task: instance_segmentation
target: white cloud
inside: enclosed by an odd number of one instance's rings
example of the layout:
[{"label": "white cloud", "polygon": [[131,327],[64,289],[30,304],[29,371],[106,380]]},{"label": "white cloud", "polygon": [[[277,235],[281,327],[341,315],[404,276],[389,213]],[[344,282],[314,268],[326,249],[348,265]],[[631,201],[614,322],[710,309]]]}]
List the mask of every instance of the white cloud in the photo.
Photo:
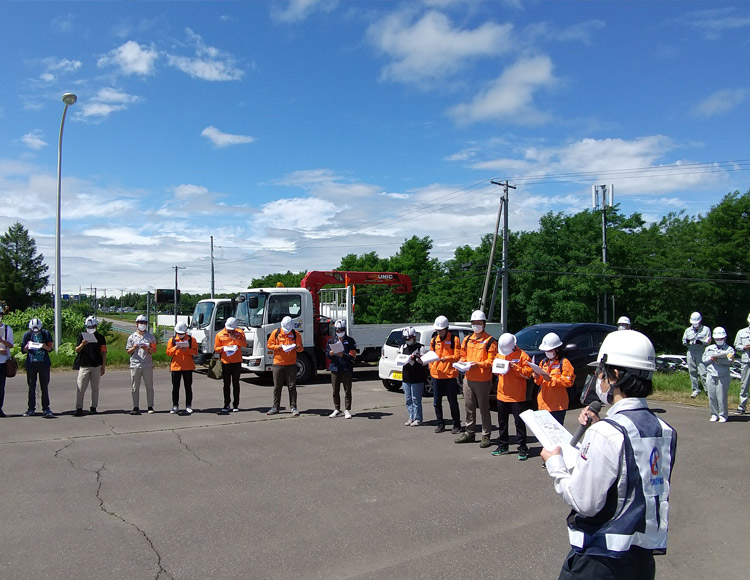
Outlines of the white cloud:
[{"label": "white cloud", "polygon": [[456,105],[448,112],[458,123],[467,124],[481,121],[494,120],[526,125],[543,123],[549,117],[534,107],[534,94],[539,90],[553,85],[557,82],[553,74],[553,64],[548,56],[523,57],[509,67],[484,90],[477,94],[471,102]]},{"label": "white cloud", "polygon": [[744,16],[736,16],[736,7],[727,7],[725,8],[702,10],[686,13],[679,18],[679,21],[694,29],[700,35],[709,40],[719,40],[725,32],[750,27],[750,17]]},{"label": "white cloud", "polygon": [[312,197],[308,198],[293,198],[281,199],[265,204],[261,209],[258,219],[264,226],[285,230],[309,233],[323,226],[331,224],[335,214],[343,208],[338,208],[331,202],[317,198]]},{"label": "white cloud", "polygon": [[46,82],[51,82],[56,80],[59,73],[72,73],[77,71],[82,67],[82,62],[77,60],[63,59],[50,59],[44,59],[45,71],[40,76],[41,79]]},{"label": "white cloud", "polygon": [[38,150],[48,145],[41,136],[41,131],[36,130],[22,136],[21,141],[28,147],[33,150]]},{"label": "white cloud", "polygon": [[217,48],[206,45],[200,36],[187,27],[186,34],[189,40],[195,45],[195,57],[190,57],[167,54],[168,64],[184,72],[194,78],[209,81],[221,81],[240,80],[245,72],[238,67],[233,56]]},{"label": "white cloud", "polygon": [[271,9],[271,16],[275,19],[284,22],[299,22],[305,20],[309,15],[318,10],[326,12],[331,12],[337,5],[337,0],[276,0]]},{"label": "white cloud", "polygon": [[155,73],[155,64],[158,57],[158,52],[153,46],[149,47],[145,47],[134,41],[130,40],[117,48],[111,51],[97,61],[98,67],[114,66],[118,67],[122,74],[147,76]]},{"label": "white cloud", "polygon": [[127,93],[110,87],[106,87],[101,89],[88,101],[81,103],[79,108],[76,109],[76,118],[82,118],[86,119],[97,118],[104,118],[115,112],[127,109],[128,105],[135,103],[139,101],[139,97]]},{"label": "white cloud", "polygon": [[470,148],[466,148],[450,155],[446,156],[445,159],[447,161],[465,161],[474,158],[479,148],[471,147]]},{"label": "white cloud", "polygon": [[750,90],[746,89],[724,89],[716,92],[709,96],[696,106],[694,110],[695,115],[699,117],[708,118],[727,113],[743,103],[750,94]]},{"label": "white cloud", "polygon": [[202,136],[208,138],[217,147],[221,148],[233,145],[251,143],[255,140],[253,137],[241,135],[225,133],[221,131],[213,126],[207,126],[201,133]]},{"label": "white cloud", "polygon": [[383,69],[383,78],[400,82],[419,85],[444,78],[462,69],[472,60],[502,54],[510,50],[513,45],[511,40],[512,24],[499,25],[489,21],[474,29],[462,29],[454,26],[447,16],[432,9],[414,22],[411,15],[405,12],[398,12],[390,15],[370,26],[367,33],[371,43],[392,61]]}]

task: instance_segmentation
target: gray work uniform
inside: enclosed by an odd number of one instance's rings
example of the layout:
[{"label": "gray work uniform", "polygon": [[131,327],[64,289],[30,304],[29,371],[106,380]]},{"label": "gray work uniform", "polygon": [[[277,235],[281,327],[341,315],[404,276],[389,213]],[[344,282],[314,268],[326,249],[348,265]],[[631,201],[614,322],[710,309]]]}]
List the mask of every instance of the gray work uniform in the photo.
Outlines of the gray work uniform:
[{"label": "gray work uniform", "polygon": [[[708,394],[710,411],[711,415],[716,415],[725,419],[728,417],[728,395],[731,378],[729,371],[733,361],[734,349],[726,343],[722,345],[711,345],[706,348],[703,355],[703,361],[706,366],[706,389]],[[716,357],[716,360],[711,360],[711,357]]]},{"label": "gray work uniform", "polygon": [[750,346],[750,327],[740,329],[737,334],[734,343],[734,348],[737,355],[741,354],[742,372],[741,376],[740,401],[738,410],[742,412],[746,412],[748,399],[750,388],[750,350],[746,347]]},{"label": "gray work uniform", "polygon": [[692,394],[697,395],[701,390],[701,382],[706,388],[706,371],[703,356],[705,347],[709,345],[711,341],[711,333],[710,328],[702,324],[697,328],[689,327],[684,331],[682,339],[683,345],[687,347],[687,356],[688,368],[691,380]]}]

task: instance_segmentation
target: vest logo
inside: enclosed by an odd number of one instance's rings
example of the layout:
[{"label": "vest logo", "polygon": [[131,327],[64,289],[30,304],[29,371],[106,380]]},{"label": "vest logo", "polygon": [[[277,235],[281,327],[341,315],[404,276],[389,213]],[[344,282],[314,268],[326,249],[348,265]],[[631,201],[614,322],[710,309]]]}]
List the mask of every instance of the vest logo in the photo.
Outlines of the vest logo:
[{"label": "vest logo", "polygon": [[659,466],[661,455],[657,447],[654,447],[651,452],[650,457],[650,469],[653,476],[648,482],[653,486],[658,485],[662,485],[664,482],[664,478],[659,475]]},{"label": "vest logo", "polygon": [[580,457],[584,460],[586,460],[588,459],[587,455],[589,450],[590,444],[591,443],[587,443],[587,445],[582,449],[580,453]]}]

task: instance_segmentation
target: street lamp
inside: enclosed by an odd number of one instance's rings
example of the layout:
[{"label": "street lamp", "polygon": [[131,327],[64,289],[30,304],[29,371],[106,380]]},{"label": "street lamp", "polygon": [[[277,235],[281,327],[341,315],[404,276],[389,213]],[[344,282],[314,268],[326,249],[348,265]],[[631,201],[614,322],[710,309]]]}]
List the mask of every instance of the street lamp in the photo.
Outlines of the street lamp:
[{"label": "street lamp", "polygon": [[61,240],[61,173],[62,141],[64,124],[68,107],[77,101],[77,96],[72,93],[66,93],[61,97],[65,105],[62,116],[59,135],[58,150],[57,177],[57,201],[56,224],[56,244],[55,267],[55,285],[54,308],[55,327],[54,342],[55,352],[59,351],[62,324],[61,319],[61,258],[60,254]]}]

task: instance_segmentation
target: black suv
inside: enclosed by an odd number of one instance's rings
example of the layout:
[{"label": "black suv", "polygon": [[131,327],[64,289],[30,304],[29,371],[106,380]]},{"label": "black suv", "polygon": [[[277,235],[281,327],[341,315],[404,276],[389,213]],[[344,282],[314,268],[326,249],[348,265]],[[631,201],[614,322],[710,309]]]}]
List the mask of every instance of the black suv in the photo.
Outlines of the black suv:
[{"label": "black suv", "polygon": [[[524,328],[516,334],[518,347],[523,350],[538,363],[545,357],[544,352],[539,349],[539,345],[546,334],[553,332],[558,335],[563,344],[561,355],[570,361],[574,368],[576,379],[573,387],[568,390],[571,408],[579,406],[581,397],[587,377],[593,373],[593,369],[587,365],[595,361],[604,338],[611,332],[617,330],[616,326],[594,323],[543,323]],[[532,401],[535,409],[539,387],[530,379],[527,399]]]}]

